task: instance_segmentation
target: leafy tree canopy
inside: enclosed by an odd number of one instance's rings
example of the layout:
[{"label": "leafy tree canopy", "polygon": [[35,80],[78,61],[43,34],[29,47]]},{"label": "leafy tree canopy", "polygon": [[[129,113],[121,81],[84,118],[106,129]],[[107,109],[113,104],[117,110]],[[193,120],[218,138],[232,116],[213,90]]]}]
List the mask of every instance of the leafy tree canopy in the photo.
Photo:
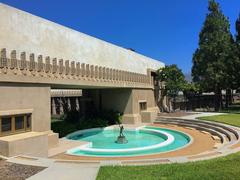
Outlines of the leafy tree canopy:
[{"label": "leafy tree canopy", "polygon": [[236,40],[235,42],[236,46],[234,48],[234,58],[235,60],[233,65],[232,65],[234,70],[233,75],[233,80],[234,78],[233,82],[236,84],[234,84],[234,88],[237,89],[240,87],[240,77],[239,79],[240,75],[240,14],[238,18],[236,21],[236,33],[237,31],[236,36]]},{"label": "leafy tree canopy", "polygon": [[236,35],[236,41],[239,47],[240,45],[240,14],[236,22],[236,26],[235,24],[237,34]]},{"label": "leafy tree canopy", "polygon": [[185,96],[194,95],[200,92],[200,90],[199,85],[192,82],[186,82],[183,87],[183,92]]},{"label": "leafy tree canopy", "polygon": [[224,15],[221,10],[218,3],[214,0],[209,0],[209,5],[208,9],[209,11],[207,15],[202,29],[199,35],[199,46],[195,52],[193,56],[193,64],[192,71],[193,81],[199,84],[199,87],[204,91],[214,91],[223,89],[226,85],[226,76],[225,78],[226,70],[226,63],[229,59],[229,53],[231,52],[232,44],[232,37],[230,31],[230,25],[228,19]]},{"label": "leafy tree canopy", "polygon": [[186,82],[185,79],[184,75],[180,69],[175,64],[173,65],[166,66],[164,67],[159,69],[157,73],[158,74],[157,78],[162,82],[165,82],[165,95],[167,95],[171,97],[173,97],[177,96],[178,92],[183,90],[184,87]]}]

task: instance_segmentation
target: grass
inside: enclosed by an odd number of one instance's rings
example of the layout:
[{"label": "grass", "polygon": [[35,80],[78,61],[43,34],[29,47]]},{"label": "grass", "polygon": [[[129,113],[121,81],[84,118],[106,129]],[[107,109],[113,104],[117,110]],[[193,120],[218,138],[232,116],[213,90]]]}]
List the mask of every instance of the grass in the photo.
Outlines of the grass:
[{"label": "grass", "polygon": [[236,153],[225,157],[218,158],[211,160],[192,162],[181,164],[174,163],[174,164],[155,165],[145,166],[109,166],[101,167],[98,175],[97,180],[119,180],[123,179],[130,180],[134,179],[135,180],[209,180],[225,180],[223,179],[230,180],[228,179],[234,180],[240,179],[240,153]]},{"label": "grass", "polygon": [[240,103],[235,103],[231,105],[230,104],[228,108],[223,108],[225,109],[220,110],[220,112],[225,113],[232,113],[237,114],[235,113],[240,113]]},{"label": "grass", "polygon": [[210,121],[214,121],[227,124],[240,127],[240,114],[229,113],[229,114],[218,115],[214,116],[200,117],[198,119]]},{"label": "grass", "polygon": [[[122,179],[133,180],[209,180],[230,180],[228,179],[235,180],[240,179],[240,152],[224,157],[204,161],[192,162],[181,164],[174,163],[174,164],[155,165],[145,166],[109,166],[101,167],[98,175],[97,180],[117,180]],[[240,127],[240,114],[236,113],[228,113],[230,114],[219,115],[215,116],[201,117],[199,119],[224,123]]]}]

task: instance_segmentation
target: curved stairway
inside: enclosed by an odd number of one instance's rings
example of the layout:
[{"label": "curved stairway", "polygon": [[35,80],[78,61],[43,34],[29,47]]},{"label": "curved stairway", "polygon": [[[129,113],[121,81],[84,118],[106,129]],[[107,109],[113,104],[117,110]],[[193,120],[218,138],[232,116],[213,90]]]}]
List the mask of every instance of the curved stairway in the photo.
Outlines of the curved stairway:
[{"label": "curved stairway", "polygon": [[240,134],[240,130],[236,127],[215,122],[206,121],[202,120],[193,120],[178,118],[172,118],[158,117],[156,121],[153,123],[158,124],[168,124],[175,125],[192,128],[202,131],[210,133],[215,140],[216,138],[216,136],[220,138],[222,146],[218,147],[219,152],[220,151],[223,149],[229,148],[231,146],[240,142],[240,138],[239,140]]}]

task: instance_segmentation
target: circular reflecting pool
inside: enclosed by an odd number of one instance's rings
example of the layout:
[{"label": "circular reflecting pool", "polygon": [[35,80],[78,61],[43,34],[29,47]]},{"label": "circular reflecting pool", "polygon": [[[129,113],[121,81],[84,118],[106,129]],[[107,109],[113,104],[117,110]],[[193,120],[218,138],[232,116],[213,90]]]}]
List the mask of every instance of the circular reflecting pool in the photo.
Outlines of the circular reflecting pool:
[{"label": "circular reflecting pool", "polygon": [[183,147],[190,143],[191,139],[189,136],[181,132],[173,130],[154,127],[140,127],[142,128],[124,130],[123,133],[127,140],[127,144],[122,144],[116,143],[116,140],[119,135],[119,128],[103,128],[105,129],[98,128],[79,131],[71,134],[65,137],[72,140],[87,142],[83,145],[73,149],[68,150],[67,153],[72,155],[87,156],[116,156],[114,157],[123,156],[137,156],[141,155],[152,154],[169,151],[175,150]]}]

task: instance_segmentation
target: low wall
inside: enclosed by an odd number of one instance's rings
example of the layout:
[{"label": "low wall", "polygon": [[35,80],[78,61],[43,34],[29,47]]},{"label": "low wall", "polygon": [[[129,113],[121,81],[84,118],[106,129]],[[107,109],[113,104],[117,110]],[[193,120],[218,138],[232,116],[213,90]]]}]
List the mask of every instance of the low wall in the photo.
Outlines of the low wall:
[{"label": "low wall", "polygon": [[9,136],[1,137],[0,138],[0,154],[5,156],[10,157],[23,154],[26,155],[30,155],[40,157],[47,157],[48,155],[48,134],[46,133],[32,132],[28,132],[26,133],[18,134]]}]

